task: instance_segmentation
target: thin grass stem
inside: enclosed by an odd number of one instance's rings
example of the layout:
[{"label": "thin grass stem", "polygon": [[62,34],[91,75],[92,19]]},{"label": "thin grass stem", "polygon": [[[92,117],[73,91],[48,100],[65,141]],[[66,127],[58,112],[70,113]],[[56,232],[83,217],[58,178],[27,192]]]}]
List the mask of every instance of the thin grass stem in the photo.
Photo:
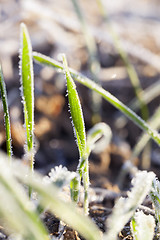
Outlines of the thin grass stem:
[{"label": "thin grass stem", "polygon": [[4,118],[6,134],[6,143],[7,153],[9,157],[10,161],[11,161],[12,151],[12,143],[11,136],[10,119],[8,105],[7,99],[7,95],[6,86],[5,84],[3,75],[1,65],[0,66],[0,89],[2,101],[4,113]]},{"label": "thin grass stem", "polygon": [[89,200],[88,202],[89,187],[90,183],[89,178],[89,169],[88,162],[88,158],[86,158],[85,163],[85,167],[83,171],[83,176],[84,192],[84,211],[85,215],[88,215],[89,214],[88,209],[89,211]]},{"label": "thin grass stem", "polygon": [[[89,29],[86,21],[82,11],[80,7],[79,2],[78,0],[71,0],[78,18],[81,25],[81,27],[85,40],[86,46],[88,50],[89,56],[89,67],[93,81],[100,84],[98,77],[99,72],[100,68],[100,64],[98,60],[97,48],[95,40]],[[101,96],[94,92],[91,93],[92,103],[92,110],[93,114],[92,118],[92,122],[95,123],[99,122],[101,119],[101,105],[102,101]]]},{"label": "thin grass stem", "polygon": [[[137,73],[134,67],[130,62],[128,56],[125,51],[124,51],[120,40],[117,34],[114,30],[111,23],[106,11],[105,10],[102,0],[96,0],[99,7],[100,13],[107,25],[110,33],[113,40],[114,45],[116,49],[124,63],[126,67],[127,72],[132,86],[134,90],[139,107],[140,105],[141,115],[144,120],[147,120],[149,117],[149,112],[147,104],[145,102],[142,97],[143,93],[143,89],[142,89],[140,81]],[[150,143],[149,141],[144,149],[143,156],[142,158],[144,162],[148,157],[148,160],[147,160],[149,163],[150,156],[149,158],[150,152],[150,147],[151,149]]]},{"label": "thin grass stem", "polygon": [[[143,89],[143,94],[141,91],[141,97],[142,99],[145,103],[146,104],[150,103],[151,101],[160,95],[160,80],[158,80],[158,81],[151,85],[147,88],[144,91]],[[117,126],[115,127],[123,127],[127,124],[127,120],[129,119],[124,118],[126,117],[120,114],[121,115],[117,117],[115,121],[116,121],[115,125]],[[137,111],[139,108],[139,103],[137,99],[138,98],[134,98],[128,105],[128,107],[132,109],[133,111],[137,112]]]},{"label": "thin grass stem", "polygon": [[[143,149],[146,145],[149,140],[150,140],[150,136],[145,133],[142,133],[141,137],[140,138],[137,142],[137,143],[133,149],[132,156],[132,158],[131,159],[139,155]],[[160,116],[160,107],[158,107],[153,115],[148,122],[151,127],[156,130],[158,130],[160,127],[160,120],[159,122]]]}]

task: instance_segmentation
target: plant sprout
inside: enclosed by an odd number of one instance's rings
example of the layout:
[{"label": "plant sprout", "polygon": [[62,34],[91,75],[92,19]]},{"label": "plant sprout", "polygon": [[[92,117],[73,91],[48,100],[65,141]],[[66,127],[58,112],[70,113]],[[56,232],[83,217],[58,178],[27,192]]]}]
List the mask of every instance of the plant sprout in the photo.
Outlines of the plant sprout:
[{"label": "plant sprout", "polygon": [[[84,211],[87,216],[88,212],[88,191],[89,185],[88,160],[88,156],[86,153],[86,137],[85,128],[82,110],[78,94],[76,90],[76,86],[70,74],[68,67],[66,58],[64,54],[62,56],[67,84],[67,88],[69,104],[72,120],[73,126],[75,133],[76,138],[80,156],[80,159],[83,159],[84,164],[83,168],[79,169],[80,179],[83,178],[84,190]],[[74,184],[76,180],[77,179],[72,183]]]},{"label": "plant sprout", "polygon": [[128,222],[135,212],[138,207],[143,201],[146,196],[149,192],[151,188],[152,183],[153,179],[154,181],[155,175],[153,172],[139,171],[136,175],[134,179],[132,181],[133,186],[130,192],[128,192],[128,198],[120,198],[116,203],[113,209],[112,214],[107,220],[107,223],[108,231],[105,235],[105,239],[108,240],[115,240],[117,239],[117,235],[121,230],[126,223]]},{"label": "plant sprout", "polygon": [[[73,127],[74,129],[80,156],[80,159],[77,171],[79,174],[79,180],[76,176],[71,182],[71,197],[76,201],[78,201],[78,189],[79,185],[78,182],[80,182],[82,177],[83,179],[84,193],[84,211],[87,216],[88,212],[88,191],[90,182],[89,181],[89,174],[88,159],[91,151],[95,149],[95,146],[100,151],[106,147],[110,141],[111,137],[112,134],[110,129],[105,123],[101,123],[97,124],[88,132],[87,136],[87,140],[86,142],[86,137],[84,120],[81,106],[78,94],[76,90],[76,87],[74,82],[71,76],[67,65],[67,61],[65,55],[63,54],[62,56],[64,67],[67,84],[68,97],[69,101],[69,105],[72,119]],[[100,140],[99,140],[102,136],[104,137]],[[97,144],[97,140],[98,142],[98,147]]]}]

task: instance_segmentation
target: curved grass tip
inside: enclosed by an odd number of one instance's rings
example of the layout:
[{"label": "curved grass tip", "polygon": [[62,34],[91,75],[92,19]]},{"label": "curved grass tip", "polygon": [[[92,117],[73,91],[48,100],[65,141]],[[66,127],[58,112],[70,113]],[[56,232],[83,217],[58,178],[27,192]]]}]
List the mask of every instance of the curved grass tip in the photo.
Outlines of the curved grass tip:
[{"label": "curved grass tip", "polygon": [[111,140],[112,136],[112,132],[110,127],[106,123],[100,122],[102,123],[98,123],[95,125],[88,131],[87,136],[87,149],[90,153],[92,151],[98,154],[99,153],[103,151],[109,144]]}]

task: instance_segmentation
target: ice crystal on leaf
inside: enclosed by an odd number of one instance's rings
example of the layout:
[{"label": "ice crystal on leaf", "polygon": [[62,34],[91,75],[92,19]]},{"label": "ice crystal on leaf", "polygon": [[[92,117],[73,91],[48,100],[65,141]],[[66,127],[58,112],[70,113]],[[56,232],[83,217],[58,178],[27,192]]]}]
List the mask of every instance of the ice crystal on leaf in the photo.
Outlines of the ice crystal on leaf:
[{"label": "ice crystal on leaf", "polygon": [[152,188],[150,194],[151,199],[153,203],[155,210],[155,214],[159,224],[160,222],[160,183],[157,178],[155,178],[152,183]]},{"label": "ice crystal on leaf", "polygon": [[117,239],[117,235],[128,221],[129,221],[138,207],[144,200],[146,196],[149,192],[151,188],[152,182],[154,180],[155,176],[154,172],[138,171],[134,179],[132,180],[132,184],[133,186],[130,192],[128,192],[128,198],[120,198],[116,203],[113,209],[112,215],[108,218],[107,222],[108,232],[106,235],[106,239],[109,240],[113,240]]},{"label": "ice crystal on leaf", "polygon": [[44,178],[44,181],[47,183],[54,183],[56,186],[61,188],[64,187],[64,186],[69,184],[71,180],[77,176],[77,173],[69,171],[66,167],[62,167],[62,165],[60,165],[53,168],[52,168],[48,175],[49,175]]},{"label": "ice crystal on leaf", "polygon": [[142,239],[149,240],[153,239],[154,233],[155,224],[155,220],[153,216],[151,215],[146,215],[142,212],[144,211],[140,211],[135,213],[134,217],[131,222],[131,228],[134,240],[140,240]]}]

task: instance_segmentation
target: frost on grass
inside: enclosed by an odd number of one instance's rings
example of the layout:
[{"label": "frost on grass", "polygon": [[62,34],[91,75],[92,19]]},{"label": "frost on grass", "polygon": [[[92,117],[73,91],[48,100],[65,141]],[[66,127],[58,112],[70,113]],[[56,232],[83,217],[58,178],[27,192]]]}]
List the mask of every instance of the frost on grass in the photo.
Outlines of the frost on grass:
[{"label": "frost on grass", "polygon": [[77,173],[69,171],[66,167],[62,167],[62,165],[58,166],[55,166],[57,167],[51,169],[50,173],[48,174],[49,176],[44,177],[44,181],[47,183],[54,183],[57,187],[61,188],[69,184],[72,179],[76,177],[77,177]]},{"label": "frost on grass", "polygon": [[87,136],[87,147],[89,148],[88,150],[89,152],[94,151],[95,153],[99,153],[103,151],[108,145],[110,142],[112,136],[112,132],[110,128],[107,124],[103,123],[99,123],[95,125],[88,131]]},{"label": "frost on grass", "polygon": [[138,211],[140,212],[136,212],[131,222],[131,229],[134,240],[141,240],[143,239],[148,240],[152,240],[154,236],[155,222],[155,220],[153,216],[151,215],[146,215],[142,212],[144,211]]},{"label": "frost on grass", "polygon": [[81,158],[84,154],[86,146],[86,139],[85,126],[84,121],[83,114],[80,101],[76,88],[76,86],[70,74],[68,67],[66,58],[64,54],[61,54],[62,58],[64,67],[64,71],[66,79],[67,85],[67,90],[69,103],[69,107],[72,119],[72,123],[74,131],[77,141],[78,148],[79,150],[80,156]]},{"label": "frost on grass", "polygon": [[132,184],[133,186],[130,192],[128,192],[128,197],[126,198],[120,198],[116,203],[113,209],[112,215],[108,218],[107,222],[108,232],[106,235],[106,239],[109,240],[113,240],[117,239],[117,234],[121,231],[124,226],[130,219],[133,215],[135,211],[141,203],[142,203],[146,196],[149,192],[151,188],[152,182],[155,177],[155,175],[153,172],[139,171],[136,175],[134,179],[132,180]]},{"label": "frost on grass", "polygon": [[[22,22],[21,26],[21,30],[20,41],[21,45],[20,56],[20,62],[19,67],[21,78],[20,77],[21,89],[20,87],[21,93],[24,112],[25,125],[26,133],[26,140],[28,149],[27,150],[34,154],[33,151],[33,145],[34,139],[33,135],[34,127],[34,82],[33,69],[32,52],[32,48],[28,32],[26,26]],[[30,158],[31,164],[31,168],[33,168],[33,163],[34,155],[31,155],[31,160]]]},{"label": "frost on grass", "polygon": [[[150,195],[151,199],[155,209],[155,214],[159,224],[158,225],[160,224],[160,183],[156,177],[153,181],[151,190]],[[160,230],[160,227],[159,228]]]},{"label": "frost on grass", "polygon": [[6,87],[3,76],[1,65],[0,66],[0,91],[1,95],[2,103],[4,114],[4,121],[6,132],[6,139],[7,153],[10,158],[12,155],[12,143],[11,134],[10,123],[9,108],[8,110],[7,94]]}]

